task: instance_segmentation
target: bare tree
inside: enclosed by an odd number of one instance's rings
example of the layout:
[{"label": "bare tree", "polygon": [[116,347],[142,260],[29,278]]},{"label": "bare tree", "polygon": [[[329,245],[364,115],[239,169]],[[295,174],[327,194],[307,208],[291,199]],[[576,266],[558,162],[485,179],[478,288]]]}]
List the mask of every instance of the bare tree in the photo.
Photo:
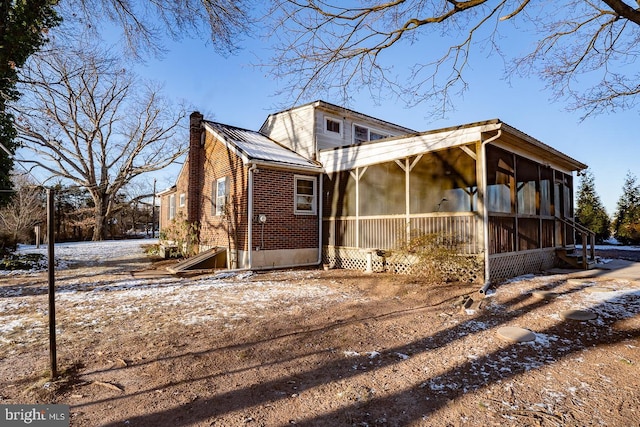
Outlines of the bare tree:
[{"label": "bare tree", "polygon": [[84,30],[83,33],[98,37],[105,26],[110,24],[121,31],[124,44],[129,52],[137,56],[150,51],[155,53],[163,51],[163,39],[166,34],[176,40],[186,36],[200,37],[208,35],[214,48],[222,53],[233,52],[236,48],[240,35],[249,31],[251,27],[250,0],[147,0],[143,1],[131,0],[62,0],[60,4],[60,13],[66,23],[71,25],[66,25],[66,35],[79,35],[78,30]]},{"label": "bare tree", "polygon": [[[402,0],[358,2],[346,2],[335,0],[277,0],[269,14],[278,39],[274,57],[269,65],[276,74],[288,82],[284,91],[292,91],[300,97],[307,97],[319,92],[333,92],[347,101],[352,90],[366,87],[375,95],[391,92],[411,106],[426,100],[440,103],[445,109],[452,105],[452,98],[467,89],[466,74],[472,49],[489,49],[507,60],[506,75],[536,73],[546,81],[555,98],[568,101],[568,109],[582,109],[586,115],[619,108],[628,109],[636,105],[640,86],[640,74],[634,63],[640,53],[640,10],[634,0],[564,0],[557,2],[531,2],[527,0]],[[533,32],[536,42],[531,49],[523,52],[506,52],[502,30],[523,33]],[[393,58],[388,54],[403,44],[408,55]],[[579,88],[575,82],[581,77],[591,85],[585,89]],[[438,52],[433,47],[443,41],[450,47]],[[409,68],[405,75],[396,71],[404,66]]]},{"label": "bare tree", "polygon": [[0,234],[4,233],[12,242],[28,242],[33,229],[37,224],[44,223],[46,215],[45,210],[45,201],[43,189],[37,184],[23,175],[13,175],[12,179],[15,190],[12,195],[8,204],[0,209]]},{"label": "bare tree", "polygon": [[184,110],[176,108],[161,97],[158,87],[138,81],[117,59],[97,52],[71,51],[56,50],[54,54],[33,56],[24,75],[30,87],[16,109],[17,125],[20,141],[32,154],[29,160],[24,161],[44,170],[51,175],[87,188],[94,202],[95,224],[93,239],[98,240],[105,238],[107,222],[113,215],[117,195],[132,179],[144,173],[159,170],[170,164],[184,152],[179,142],[180,121],[185,115]]}]

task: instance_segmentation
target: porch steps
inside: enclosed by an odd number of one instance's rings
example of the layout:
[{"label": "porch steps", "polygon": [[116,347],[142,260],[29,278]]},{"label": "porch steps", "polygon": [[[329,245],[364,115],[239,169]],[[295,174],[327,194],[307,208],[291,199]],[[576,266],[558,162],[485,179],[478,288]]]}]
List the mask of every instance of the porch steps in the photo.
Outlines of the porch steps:
[{"label": "porch steps", "polygon": [[226,254],[227,250],[226,247],[216,247],[200,253],[192,257],[186,259],[172,266],[166,268],[169,272],[176,275],[183,274],[197,270],[208,270],[218,268],[226,268]]},{"label": "porch steps", "polygon": [[587,256],[585,261],[582,251],[577,250],[574,246],[565,246],[567,247],[557,248],[556,250],[556,254],[560,262],[561,266],[577,269],[589,270],[595,267],[597,261]]}]

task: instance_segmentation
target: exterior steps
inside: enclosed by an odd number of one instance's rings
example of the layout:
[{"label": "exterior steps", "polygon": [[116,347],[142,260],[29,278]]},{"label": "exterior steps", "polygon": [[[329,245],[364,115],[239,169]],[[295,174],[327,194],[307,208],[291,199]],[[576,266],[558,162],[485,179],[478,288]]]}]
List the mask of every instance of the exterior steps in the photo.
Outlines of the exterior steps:
[{"label": "exterior steps", "polygon": [[578,250],[573,246],[566,246],[568,247],[557,248],[556,253],[560,266],[578,269],[588,270],[594,268],[596,264],[596,260],[583,253],[583,251]]}]

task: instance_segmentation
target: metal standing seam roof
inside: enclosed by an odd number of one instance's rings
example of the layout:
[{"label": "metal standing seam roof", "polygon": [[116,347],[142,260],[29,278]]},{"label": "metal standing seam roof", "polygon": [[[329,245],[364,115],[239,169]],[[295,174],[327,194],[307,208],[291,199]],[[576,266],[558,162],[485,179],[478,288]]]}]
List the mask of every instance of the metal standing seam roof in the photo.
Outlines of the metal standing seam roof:
[{"label": "metal standing seam roof", "polygon": [[231,144],[246,163],[253,161],[259,161],[272,163],[281,166],[297,167],[318,169],[318,171],[322,171],[322,166],[317,162],[310,160],[283,146],[264,135],[256,131],[249,130],[236,127],[215,122],[205,121],[205,126],[228,144]]}]

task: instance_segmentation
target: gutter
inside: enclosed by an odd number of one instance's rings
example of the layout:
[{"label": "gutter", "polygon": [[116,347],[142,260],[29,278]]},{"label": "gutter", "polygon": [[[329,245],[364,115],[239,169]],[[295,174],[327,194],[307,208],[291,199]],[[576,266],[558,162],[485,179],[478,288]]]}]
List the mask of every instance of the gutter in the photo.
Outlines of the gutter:
[{"label": "gutter", "polygon": [[292,171],[304,172],[308,173],[311,172],[319,174],[322,174],[323,169],[319,164],[318,166],[312,165],[307,166],[303,165],[298,165],[278,162],[270,161],[266,161],[254,159],[250,159],[247,165],[256,166],[254,167],[263,166],[266,168],[272,169],[276,169]]},{"label": "gutter", "polygon": [[481,295],[485,295],[491,284],[490,279],[489,252],[489,229],[488,224],[489,218],[487,204],[487,172],[486,149],[486,145],[500,138],[502,134],[502,129],[498,129],[498,133],[481,143],[482,165],[481,164],[482,175],[483,210],[483,225],[485,261],[485,283],[478,291]]}]

